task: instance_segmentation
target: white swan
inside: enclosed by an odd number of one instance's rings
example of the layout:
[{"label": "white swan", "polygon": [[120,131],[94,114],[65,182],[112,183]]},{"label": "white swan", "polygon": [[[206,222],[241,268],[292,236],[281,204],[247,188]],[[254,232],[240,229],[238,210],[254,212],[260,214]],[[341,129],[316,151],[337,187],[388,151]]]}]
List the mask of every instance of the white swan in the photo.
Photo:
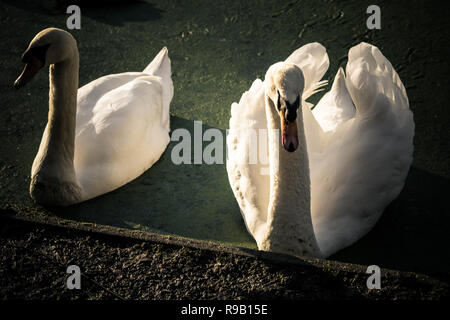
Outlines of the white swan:
[{"label": "white swan", "polygon": [[[373,227],[385,208],[400,193],[412,161],[414,126],[413,118],[404,86],[391,64],[376,47],[363,42],[349,50],[346,77],[342,69],[338,71],[331,90],[324,95],[313,111],[306,99],[327,82],[320,80],[328,68],[329,63],[325,48],[317,43],[311,43],[295,51],[285,61],[272,65],[267,71],[264,82],[258,79],[254,81],[249,91],[244,93],[239,103],[232,103],[229,134],[227,138],[228,154],[227,168],[229,181],[240,208],[249,233],[255,238],[259,249],[301,256],[326,257],[357,241]],[[268,137],[260,134],[258,138],[268,140],[270,175],[264,174],[266,165],[261,159],[251,162],[256,156],[249,151],[256,142],[254,132],[261,129],[269,129]]]},{"label": "white swan", "polygon": [[22,59],[26,64],[23,72],[15,82],[15,87],[19,88],[28,82],[42,66],[49,65],[50,73],[49,113],[48,120],[39,149],[32,166],[30,192],[33,199],[42,204],[66,206],[90,199],[113,190],[138,177],[158,160],[169,142],[169,105],[173,96],[173,86],[171,78],[171,67],[167,49],[163,48],[150,64],[141,72],[129,72],[105,76],[88,83],[77,91],[78,83],[79,56],[76,41],[68,32],[54,28],[48,28],[38,33],[30,43]]}]

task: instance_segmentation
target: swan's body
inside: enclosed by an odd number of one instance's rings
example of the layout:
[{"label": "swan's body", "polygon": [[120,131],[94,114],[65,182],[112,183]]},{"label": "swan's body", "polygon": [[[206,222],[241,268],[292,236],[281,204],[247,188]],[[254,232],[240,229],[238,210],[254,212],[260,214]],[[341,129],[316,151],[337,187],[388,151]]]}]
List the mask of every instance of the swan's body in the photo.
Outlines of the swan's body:
[{"label": "swan's body", "polygon": [[78,53],[76,42],[68,32],[52,28],[44,30],[35,37],[31,43],[28,51],[48,45],[45,64],[50,64],[50,81],[49,120],[45,129],[40,146],[32,167],[30,191],[31,195],[37,202],[52,205],[68,205],[90,199],[113,190],[136,178],[153,165],[161,156],[170,140],[169,105],[173,95],[170,61],[166,47],[162,49],[152,62],[141,72],[129,72],[104,76],[89,83],[78,90]]},{"label": "swan's body", "polygon": [[[372,228],[386,207],[401,191],[412,161],[414,126],[413,118],[404,86],[390,63],[376,47],[363,43],[350,49],[345,76],[341,68],[336,76],[332,88],[319,102],[312,112],[310,103],[304,101],[324,83],[320,81],[330,64],[325,49],[319,43],[313,43],[296,50],[285,62],[276,64],[269,68],[264,82],[258,79],[253,83],[249,91],[244,93],[239,103],[233,103],[231,110],[230,129],[227,140],[228,150],[227,168],[229,180],[249,232],[255,239],[259,249],[291,254],[326,257],[358,240]],[[277,100],[276,90],[290,103],[295,100],[294,93],[303,97],[296,121],[298,128],[298,149],[292,153],[285,151],[280,143],[280,132],[271,130],[280,128],[274,104]],[[267,163],[250,161],[256,157],[250,153],[250,146],[256,143],[254,129],[269,129],[268,146],[270,169],[267,173]],[[303,76],[297,81],[280,68]],[[296,71],[297,66],[302,72]]]}]

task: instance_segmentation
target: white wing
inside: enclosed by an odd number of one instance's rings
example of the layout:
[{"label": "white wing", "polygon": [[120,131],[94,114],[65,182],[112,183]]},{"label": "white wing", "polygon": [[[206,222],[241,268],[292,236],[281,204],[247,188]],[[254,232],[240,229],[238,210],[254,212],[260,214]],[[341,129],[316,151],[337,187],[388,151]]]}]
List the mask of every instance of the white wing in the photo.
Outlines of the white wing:
[{"label": "white wing", "polygon": [[[372,228],[388,204],[397,197],[402,188],[412,160],[414,127],[413,117],[410,110],[405,89],[397,74],[390,63],[377,48],[364,42],[350,50],[346,72],[345,87],[342,79],[343,75],[340,70],[336,79],[339,83],[329,95],[335,98],[342,97],[331,101],[329,107],[324,103],[318,113],[334,110],[342,111],[343,117],[336,117],[335,128],[329,132],[321,151],[309,151],[311,182],[311,207],[314,230],[322,253],[327,256],[355,242]],[[353,107],[346,97],[347,89],[356,108],[355,116],[349,117],[349,112]]]},{"label": "white wing", "polygon": [[296,64],[302,71],[305,79],[305,87],[303,93],[302,100],[305,100],[316,92],[320,91],[320,88],[327,84],[327,80],[320,81],[329,67],[329,59],[325,48],[319,43],[315,42],[303,46],[292,53],[284,62]]},{"label": "white wing", "polygon": [[163,48],[156,57],[143,72],[132,72],[110,75],[97,79],[79,89],[74,163],[78,181],[85,194],[86,200],[115,189],[139,176],[158,160],[169,142],[169,105],[173,95],[173,86],[171,78],[170,63],[166,48]]},{"label": "white wing", "polygon": [[334,79],[331,90],[324,95],[312,111],[315,118],[325,132],[333,131],[344,122],[354,117],[356,111],[350,96],[346,87],[344,71],[340,68]]},{"label": "white wing", "polygon": [[264,94],[264,86],[262,80],[258,79],[253,82],[249,91],[245,92],[238,103],[232,103],[231,110],[230,127],[227,138],[227,149],[228,153],[227,162],[227,171],[230,184],[240,208],[242,215],[249,233],[258,241],[263,235],[267,216],[267,212],[269,193],[269,185],[268,164],[261,163],[258,150],[258,146],[265,142],[267,147],[267,134],[264,141],[259,141],[261,130],[267,130],[267,122],[265,113]]},{"label": "white wing", "polygon": [[325,47],[318,43],[314,42],[303,46],[295,51],[287,58],[285,62],[294,63],[301,69],[305,79],[305,86],[302,97],[302,106],[304,122],[305,134],[307,142],[307,147],[308,151],[321,151],[326,141],[328,135],[324,131],[310,110],[313,105],[307,102],[305,100],[322,89],[321,88],[327,84],[327,80],[321,80],[329,66],[329,59]]}]

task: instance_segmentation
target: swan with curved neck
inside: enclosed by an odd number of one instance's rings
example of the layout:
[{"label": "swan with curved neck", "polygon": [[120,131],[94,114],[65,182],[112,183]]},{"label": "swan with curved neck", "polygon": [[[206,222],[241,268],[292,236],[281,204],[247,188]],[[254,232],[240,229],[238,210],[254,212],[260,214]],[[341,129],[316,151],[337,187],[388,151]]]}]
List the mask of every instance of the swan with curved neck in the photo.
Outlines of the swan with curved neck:
[{"label": "swan with curved neck", "polygon": [[49,65],[49,79],[50,85],[48,122],[45,128],[39,149],[32,165],[30,191],[32,198],[42,203],[53,203],[67,205],[81,201],[83,194],[77,180],[74,165],[74,148],[76,121],[79,57],[76,40],[68,33],[55,30],[44,30],[37,34],[24,54],[22,59],[26,64],[25,69],[15,82],[15,87],[19,88],[26,84],[35,75],[38,70],[47,64]]},{"label": "swan with curved neck", "polygon": [[[340,68],[330,89],[314,107],[305,100],[328,82],[321,80],[330,63],[324,47],[318,43],[310,43],[296,50],[283,62],[276,63],[269,68],[263,81],[256,79],[249,90],[243,94],[239,103],[232,103],[229,133],[227,137],[228,154],[227,163],[228,178],[248,231],[254,238],[259,249],[300,256],[326,257],[354,243],[368,232],[375,224],[388,204],[397,197],[403,187],[412,160],[414,128],[413,116],[410,110],[405,88],[391,64],[376,47],[366,43],[362,43],[350,49],[346,73]],[[266,140],[268,144],[269,172],[267,176],[267,163],[261,160],[254,162],[255,131],[260,134],[257,148],[265,149],[260,143]],[[260,135],[264,130],[268,130],[268,136]]]},{"label": "swan with curved neck", "polygon": [[303,73],[296,65],[287,63],[278,63],[271,66],[266,74],[264,91],[265,95],[265,111],[269,130],[268,143],[270,170],[270,190],[267,223],[269,227],[259,246],[262,250],[310,256],[320,256],[320,251],[313,230],[310,211],[310,184],[308,156],[300,102],[303,93],[304,83]]},{"label": "swan with curved neck", "polygon": [[[170,62],[165,47],[143,73],[127,73],[105,76],[86,85],[78,90],[79,54],[76,41],[70,33],[56,28],[48,28],[38,33],[30,43],[22,58],[25,68],[14,84],[16,88],[20,88],[30,81],[42,67],[49,65],[49,106],[48,119],[37,154],[32,165],[30,189],[31,197],[41,204],[66,206],[92,198],[115,189],[135,178],[151,166],[159,157],[164,150],[169,140],[168,107],[173,94],[173,87],[170,77]],[[132,146],[136,150],[127,157]],[[154,98],[145,103],[142,98]],[[130,159],[139,155],[142,160]],[[141,140],[133,141],[139,136]],[[158,121],[151,117],[157,117]]]}]

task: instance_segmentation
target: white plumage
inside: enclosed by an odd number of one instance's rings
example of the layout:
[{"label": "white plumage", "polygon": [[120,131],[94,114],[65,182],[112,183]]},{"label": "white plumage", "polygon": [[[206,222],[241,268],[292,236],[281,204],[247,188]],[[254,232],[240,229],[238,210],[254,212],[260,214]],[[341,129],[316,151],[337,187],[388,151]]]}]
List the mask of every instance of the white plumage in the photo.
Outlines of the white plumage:
[{"label": "white plumage", "polygon": [[[372,228],[388,204],[400,193],[412,161],[414,126],[413,118],[404,86],[391,64],[376,47],[364,42],[350,49],[345,76],[342,68],[338,71],[331,90],[323,96],[312,112],[312,105],[305,101],[312,94],[318,91],[326,82],[320,81],[328,68],[329,62],[325,48],[316,42],[302,47],[290,55],[285,62],[295,64],[302,70],[305,82],[302,99],[303,120],[309,163],[311,207],[305,209],[310,211],[314,233],[322,255],[326,257],[357,241]],[[251,163],[250,158],[254,157],[249,151],[255,142],[250,129],[268,129],[265,107],[265,84],[257,78],[253,83],[249,91],[245,92],[238,103],[233,103],[231,108],[230,131],[227,139],[228,151],[227,169],[230,183],[249,232],[255,239],[260,249],[262,240],[266,232],[283,226],[269,225],[268,217],[270,182],[274,177],[267,174],[267,163],[261,160]],[[293,246],[285,242],[284,247]],[[301,211],[306,208],[296,208]]]},{"label": "white plumage", "polygon": [[163,48],[150,64],[141,72],[129,72],[104,76],[89,83],[78,90],[78,101],[74,164],[79,184],[84,191],[86,199],[108,192],[132,180],[150,168],[161,156],[170,141],[169,105],[173,95],[173,86],[171,78],[171,71],[167,48]]}]

